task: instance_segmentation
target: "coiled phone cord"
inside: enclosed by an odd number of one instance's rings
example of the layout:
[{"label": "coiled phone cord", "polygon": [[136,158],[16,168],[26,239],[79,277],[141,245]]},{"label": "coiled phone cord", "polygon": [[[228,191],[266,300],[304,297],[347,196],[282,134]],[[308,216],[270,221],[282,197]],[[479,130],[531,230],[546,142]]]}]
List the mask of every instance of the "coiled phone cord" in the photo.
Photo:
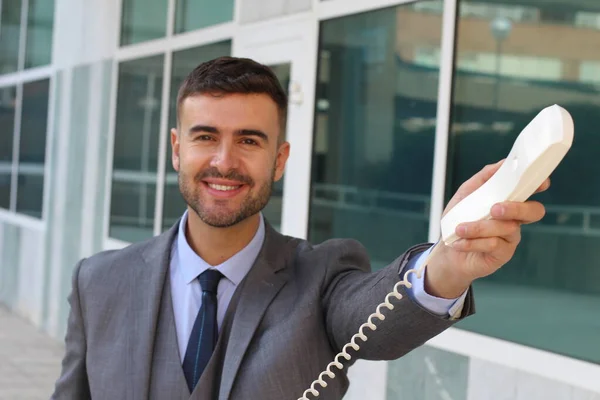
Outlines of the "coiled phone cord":
[{"label": "coiled phone cord", "polygon": [[348,361],[352,358],[347,351],[349,347],[357,351],[361,348],[355,341],[360,338],[364,343],[368,339],[363,330],[368,327],[374,332],[377,327],[371,319],[378,318],[381,322],[386,318],[381,312],[381,308],[385,307],[390,310],[393,310],[394,306],[390,301],[391,296],[399,300],[403,297],[398,290],[401,285],[411,289],[412,285],[408,279],[409,274],[414,273],[420,279],[425,268],[439,243],[439,240],[433,247],[421,265],[418,269],[411,269],[406,271],[402,280],[396,283],[392,291],[386,295],[385,300],[377,306],[376,311],[369,316],[366,323],[362,324],[358,331],[342,349],[342,351],[335,356],[333,361],[329,363],[327,367],[303,394],[303,396],[297,400],[309,400],[308,394],[312,394],[315,398],[319,396],[319,392],[315,387],[317,384],[324,388],[327,384],[324,379],[325,375],[331,379],[336,377],[331,368],[335,367],[342,371],[344,365],[338,360],[342,357]]}]

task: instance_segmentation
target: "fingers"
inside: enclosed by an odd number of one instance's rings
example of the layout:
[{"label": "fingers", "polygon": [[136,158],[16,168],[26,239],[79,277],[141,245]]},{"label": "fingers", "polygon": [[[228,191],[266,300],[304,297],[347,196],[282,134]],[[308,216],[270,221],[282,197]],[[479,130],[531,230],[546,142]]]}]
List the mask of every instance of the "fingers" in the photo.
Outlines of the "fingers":
[{"label": "fingers", "polygon": [[443,216],[457,204],[480,187],[494,175],[503,163],[504,159],[496,163],[488,165],[481,170],[462,184],[458,189],[447,205],[443,213]]},{"label": "fingers", "polygon": [[489,253],[498,251],[502,251],[502,246],[512,246],[513,248],[518,245],[521,239],[521,224],[527,224],[536,222],[542,219],[545,213],[545,208],[541,203],[534,201],[526,202],[507,202],[496,204],[492,209],[492,219],[485,220],[461,224],[457,227],[456,232],[460,239],[452,244],[452,248],[459,251],[470,252],[478,252]]},{"label": "fingers", "polygon": [[[539,221],[545,216],[545,208],[542,203],[535,201],[526,201],[524,202],[503,202],[496,204],[491,208],[491,219],[462,224],[457,227],[456,232],[460,239],[451,245],[452,249],[462,252],[471,253],[482,253],[495,263],[504,263],[510,259],[521,239],[521,225],[534,223]],[[504,159],[495,164],[487,166],[463,184],[448,205],[446,212],[467,196],[480,187],[492,177],[503,164]],[[551,186],[549,177],[540,186],[535,193],[545,192]]]},{"label": "fingers", "polygon": [[516,221],[506,220],[499,220],[489,219],[491,220],[486,220],[462,224],[457,227],[456,233],[460,238],[467,239],[475,239],[497,237],[501,238],[509,242],[519,242],[521,237],[520,230],[520,223]]},{"label": "fingers", "polygon": [[452,244],[452,249],[463,252],[485,253],[494,254],[503,254],[504,247],[509,250],[514,248],[514,244],[512,245],[498,237],[488,237],[490,238],[467,239],[459,239]]},{"label": "fingers", "polygon": [[494,164],[487,165],[477,173],[469,179],[463,183],[459,189],[465,197],[480,187],[492,177],[496,173],[503,163],[504,159]]},{"label": "fingers", "polygon": [[525,202],[505,202],[497,204],[492,207],[491,214],[493,218],[501,220],[508,220],[517,221],[524,224],[531,224],[539,221],[545,216],[545,208],[542,203],[535,201],[529,201]]},{"label": "fingers", "polygon": [[548,190],[551,184],[550,178],[547,178],[542,184],[535,192],[536,193],[544,192],[544,191]]},{"label": "fingers", "polygon": [[[462,184],[447,205],[442,215],[446,215],[449,211],[461,201],[483,185],[494,175],[503,164],[505,160],[504,158],[496,163],[488,165]],[[493,216],[502,219],[515,219],[523,223],[527,224],[539,221],[543,218],[545,211],[539,202],[526,202],[514,204],[526,204],[528,209],[514,210],[511,205],[506,216],[503,216],[504,207],[500,207],[495,209]],[[550,178],[547,178],[534,193],[544,192],[549,189],[551,183]]]}]

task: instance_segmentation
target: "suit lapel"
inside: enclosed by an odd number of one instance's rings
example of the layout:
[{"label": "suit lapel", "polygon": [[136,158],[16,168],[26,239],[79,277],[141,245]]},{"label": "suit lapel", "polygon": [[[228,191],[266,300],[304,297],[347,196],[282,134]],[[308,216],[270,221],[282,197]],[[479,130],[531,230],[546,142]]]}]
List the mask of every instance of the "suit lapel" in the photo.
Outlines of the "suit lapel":
[{"label": "suit lapel", "polygon": [[269,224],[265,223],[266,232],[265,241],[255,263],[242,283],[240,288],[241,292],[237,308],[233,322],[224,361],[219,399],[229,399],[234,381],[245,353],[252,338],[264,314],[272,300],[288,280],[288,274],[285,268],[287,261],[285,248],[288,244],[286,238],[274,230]]},{"label": "suit lapel", "polygon": [[128,398],[144,400],[149,397],[149,392],[154,344],[156,335],[158,318],[166,275],[170,263],[171,245],[176,234],[179,221],[170,230],[147,242],[141,249],[141,259],[140,265],[130,266],[130,305],[128,309],[130,325],[129,330],[127,347],[129,351],[128,364],[128,374],[133,377],[130,385]]}]

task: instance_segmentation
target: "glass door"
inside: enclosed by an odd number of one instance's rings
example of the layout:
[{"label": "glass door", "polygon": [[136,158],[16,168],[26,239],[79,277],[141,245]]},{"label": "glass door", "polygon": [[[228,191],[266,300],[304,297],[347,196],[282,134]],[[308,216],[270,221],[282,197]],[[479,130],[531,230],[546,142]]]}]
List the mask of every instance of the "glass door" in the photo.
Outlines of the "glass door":
[{"label": "glass door", "polygon": [[310,194],[310,178],[314,100],[314,93],[316,70],[317,22],[304,18],[291,18],[287,17],[278,22],[270,21],[268,25],[258,24],[241,28],[234,41],[232,55],[239,57],[247,57],[271,67],[281,83],[289,98],[287,129],[285,136],[291,147],[290,154],[283,178],[274,184],[271,200],[263,212],[268,222],[276,229],[285,234],[305,238],[307,234],[308,213]]},{"label": "glass door", "polygon": [[[263,213],[267,220],[276,230],[281,231],[283,200],[283,192],[284,188],[283,179],[281,179],[274,183],[271,198],[268,204],[263,211]],[[291,76],[291,63],[282,63],[280,64],[273,64],[269,65],[279,80],[288,97],[289,95],[289,88]],[[283,133],[288,141],[287,132]]]}]

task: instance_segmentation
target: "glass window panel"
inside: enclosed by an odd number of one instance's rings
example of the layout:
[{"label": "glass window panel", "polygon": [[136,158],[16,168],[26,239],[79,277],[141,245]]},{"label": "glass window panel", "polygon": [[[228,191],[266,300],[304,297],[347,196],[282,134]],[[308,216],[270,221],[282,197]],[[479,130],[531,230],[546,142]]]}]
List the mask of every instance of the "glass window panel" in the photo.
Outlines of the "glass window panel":
[{"label": "glass window panel", "polygon": [[576,0],[564,3],[542,3],[522,0],[514,5],[461,1],[459,18],[448,168],[448,197],[467,179],[485,165],[505,157],[519,133],[540,110],[555,103],[565,107],[574,118],[575,137],[572,149],[552,176],[552,186],[549,191],[533,197],[546,205],[547,213],[541,223],[522,226],[522,241],[513,259],[495,274],[475,283],[478,313],[457,325],[461,328],[600,364],[597,316],[600,305],[600,269],[596,266],[600,256],[600,185],[598,185],[600,142],[597,126],[597,117],[600,104],[600,89],[596,75],[600,61],[600,31],[589,28],[600,19],[600,5]]},{"label": "glass window panel", "polygon": [[20,27],[22,0],[12,0],[8,1],[0,2],[0,74],[3,74],[17,71],[18,67],[19,44],[20,32]]},{"label": "glass window panel", "polygon": [[175,33],[180,33],[190,31],[233,20],[234,0],[176,0]]},{"label": "glass window panel", "polygon": [[[267,220],[276,230],[280,230],[281,226],[284,178],[283,176],[279,181],[274,182],[271,196],[268,204],[263,210],[263,215]],[[284,64],[272,65],[271,67],[281,84],[286,94],[290,94],[288,92],[291,76],[291,64],[286,63]],[[288,138],[287,137],[287,132],[282,133]]]},{"label": "glass window panel", "polygon": [[470,358],[453,352],[438,349],[424,344],[399,359],[389,361],[387,371],[387,391],[385,399],[390,400],[416,399],[431,400],[466,400],[473,397],[469,391],[469,382],[471,378],[470,365]]},{"label": "glass window panel", "polygon": [[115,128],[110,224],[110,237],[130,242],[142,240],[152,236],[155,211],[156,178],[160,121],[161,96],[163,73],[163,64],[164,56],[160,55],[121,63],[119,67],[118,79],[117,110]]},{"label": "glass window panel", "polygon": [[37,217],[41,217],[44,186],[44,170],[48,115],[49,87],[49,78],[38,81],[30,82],[23,85],[23,95],[21,121],[21,129],[19,142],[17,203],[16,208],[18,212],[31,215]]},{"label": "glass window panel", "polygon": [[14,125],[16,98],[16,87],[5,87],[0,89],[0,208],[8,209],[10,205],[11,174],[12,172],[14,132]]},{"label": "glass window panel", "polygon": [[267,0],[243,0],[239,7],[239,21],[244,24],[272,19],[288,15],[291,15],[312,10],[312,0]]},{"label": "glass window panel", "polygon": [[36,164],[31,165],[29,164],[19,168],[17,196],[17,212],[23,214],[29,215],[36,218],[42,218],[44,179],[44,165]]},{"label": "glass window panel", "polygon": [[166,33],[167,12],[168,0],[123,0],[121,28],[121,37],[120,42],[122,46],[164,37]]},{"label": "glass window panel", "polygon": [[579,70],[579,77],[580,81],[588,83],[596,84],[596,85],[600,84],[600,60],[596,61],[584,61],[580,63]]},{"label": "glass window panel", "polygon": [[[171,84],[169,111],[169,127],[177,127],[177,121],[176,114],[177,94],[180,86],[189,73],[197,66],[202,63],[218,57],[230,55],[231,51],[231,41],[225,41],[179,51],[173,53]],[[167,154],[164,197],[163,212],[163,230],[168,229],[180,218],[187,207],[180,193],[178,184],[177,173],[173,168],[172,155],[172,150],[169,136],[167,148]],[[164,134],[170,135],[168,132]]]},{"label": "glass window panel", "polygon": [[37,67],[46,65],[51,63],[53,33],[54,11],[54,0],[29,0],[28,7],[28,20],[26,41],[25,68]]},{"label": "glass window panel", "polygon": [[[402,249],[427,240],[439,71],[439,57],[431,56],[431,51],[440,47],[442,19],[440,14],[415,9],[414,3],[322,22],[320,39],[319,82],[317,88],[315,142],[312,166],[312,185],[309,236],[312,241],[318,242],[334,237],[352,237],[361,241],[369,251],[374,270],[394,260]],[[429,56],[419,58],[419,49],[426,49]],[[442,0],[416,3],[429,3],[433,6],[441,6]]]}]

